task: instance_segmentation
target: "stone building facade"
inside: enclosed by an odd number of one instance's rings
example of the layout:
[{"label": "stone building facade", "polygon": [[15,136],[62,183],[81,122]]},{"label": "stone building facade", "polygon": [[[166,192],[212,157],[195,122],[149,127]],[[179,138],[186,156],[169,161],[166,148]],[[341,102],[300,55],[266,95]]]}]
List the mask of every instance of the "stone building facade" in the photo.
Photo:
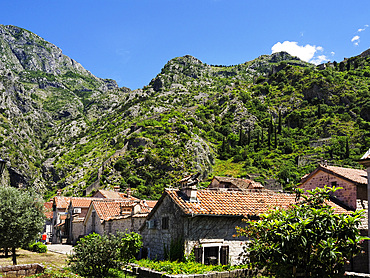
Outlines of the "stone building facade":
[{"label": "stone building facade", "polygon": [[[244,245],[249,239],[234,236],[237,234],[236,226],[245,227],[244,219],[255,218],[260,214],[276,207],[287,208],[296,201],[296,195],[290,194],[276,193],[268,190],[254,191],[243,191],[197,190],[195,186],[191,186],[180,189],[169,189],[165,191],[155,207],[148,215],[146,223],[140,230],[143,240],[143,244],[150,259],[165,259],[166,250],[170,249],[171,243],[182,242],[185,248],[185,255],[189,255],[193,251],[198,262],[209,264],[237,264]],[[335,206],[339,213],[348,213],[345,209]]]},{"label": "stone building facade", "polygon": [[123,232],[138,232],[139,228],[144,224],[145,219],[149,212],[149,208],[141,201],[114,200],[104,199],[92,201],[86,216],[83,222],[83,234],[86,235],[92,233],[97,233],[101,235],[108,234],[117,234],[118,231]]},{"label": "stone building facade", "polygon": [[[299,187],[307,190],[311,190],[317,187],[332,186],[344,188],[335,192],[335,197],[346,205],[355,210],[359,204],[363,203],[367,203],[367,173],[363,170],[331,166],[319,165],[313,172],[303,177]],[[357,201],[360,200],[360,203]]]}]

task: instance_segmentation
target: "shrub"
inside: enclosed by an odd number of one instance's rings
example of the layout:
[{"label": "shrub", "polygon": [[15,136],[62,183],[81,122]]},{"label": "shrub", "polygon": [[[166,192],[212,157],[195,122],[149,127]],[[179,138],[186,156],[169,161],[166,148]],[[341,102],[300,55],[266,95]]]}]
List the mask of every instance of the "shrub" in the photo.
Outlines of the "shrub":
[{"label": "shrub", "polygon": [[107,277],[110,268],[114,268],[118,266],[115,257],[116,252],[115,247],[112,243],[108,236],[100,236],[99,234],[93,233],[79,240],[77,244],[74,248],[74,254],[68,257],[68,264],[73,272],[85,277]]},{"label": "shrub", "polygon": [[132,233],[128,234],[120,233],[116,236],[111,235],[109,236],[105,235],[101,236],[99,234],[93,233],[79,240],[74,248],[74,254],[68,257],[68,264],[73,272],[85,277],[109,277],[110,269],[118,268],[123,264],[121,263],[127,264],[139,250],[142,244],[141,241],[141,236],[136,233]]},{"label": "shrub", "polygon": [[41,253],[46,253],[47,251],[47,246],[40,242],[36,242],[38,243],[34,243],[32,247],[32,251],[34,252]]}]

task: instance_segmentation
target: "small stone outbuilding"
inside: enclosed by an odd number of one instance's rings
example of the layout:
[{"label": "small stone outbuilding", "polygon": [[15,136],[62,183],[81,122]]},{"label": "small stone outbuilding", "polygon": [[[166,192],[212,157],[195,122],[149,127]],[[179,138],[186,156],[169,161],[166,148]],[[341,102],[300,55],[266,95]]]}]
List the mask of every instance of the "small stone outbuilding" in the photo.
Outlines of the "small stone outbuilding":
[{"label": "small stone outbuilding", "polygon": [[208,187],[210,189],[230,190],[234,190],[233,191],[237,190],[239,191],[257,189],[262,189],[264,188],[262,184],[258,182],[256,182],[250,179],[238,178],[230,177],[214,176],[211,182]]}]

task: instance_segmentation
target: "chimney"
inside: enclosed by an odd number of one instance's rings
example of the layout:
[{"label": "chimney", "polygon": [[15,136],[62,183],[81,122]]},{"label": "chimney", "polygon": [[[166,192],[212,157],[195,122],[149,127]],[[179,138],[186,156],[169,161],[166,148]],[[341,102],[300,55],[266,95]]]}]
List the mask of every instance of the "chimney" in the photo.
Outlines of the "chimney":
[{"label": "chimney", "polygon": [[119,192],[120,191],[120,187],[121,186],[117,185],[115,186],[114,187],[114,192]]},{"label": "chimney", "polygon": [[127,198],[131,198],[131,189],[129,188],[126,189]]},{"label": "chimney", "polygon": [[196,187],[199,181],[197,178],[200,174],[201,173],[196,173],[198,174],[192,175],[189,179],[188,177],[187,182],[185,182],[181,183],[181,191],[189,198],[189,202],[197,202],[197,187]]},{"label": "chimney", "polygon": [[61,189],[60,189],[57,191],[57,195],[58,197],[61,196]]}]

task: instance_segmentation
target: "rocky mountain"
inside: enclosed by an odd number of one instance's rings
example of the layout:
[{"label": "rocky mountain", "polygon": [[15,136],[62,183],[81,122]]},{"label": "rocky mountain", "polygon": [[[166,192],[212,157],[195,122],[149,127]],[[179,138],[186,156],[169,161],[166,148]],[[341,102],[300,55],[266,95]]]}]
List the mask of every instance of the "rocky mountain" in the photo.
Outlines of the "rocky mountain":
[{"label": "rocky mountain", "polygon": [[329,63],[316,67],[284,52],[261,56],[252,61],[232,66],[208,65],[191,56],[178,57],[169,61],[145,88],[133,91],[127,88],[118,88],[116,81],[97,78],[75,61],[65,56],[59,48],[28,31],[17,27],[0,25],[0,155],[7,160],[7,169],[2,182],[16,186],[32,187],[44,194],[46,198],[53,195],[58,188],[62,188],[66,196],[88,194],[100,187],[130,186],[138,197],[158,198],[164,187],[172,186],[184,175],[199,171],[203,180],[215,174],[252,177],[261,182],[281,185],[288,189],[296,183],[303,174],[315,167],[317,162],[324,159],[336,164],[355,166],[357,157],[369,146],[370,108],[370,59],[366,53],[338,63]]}]

